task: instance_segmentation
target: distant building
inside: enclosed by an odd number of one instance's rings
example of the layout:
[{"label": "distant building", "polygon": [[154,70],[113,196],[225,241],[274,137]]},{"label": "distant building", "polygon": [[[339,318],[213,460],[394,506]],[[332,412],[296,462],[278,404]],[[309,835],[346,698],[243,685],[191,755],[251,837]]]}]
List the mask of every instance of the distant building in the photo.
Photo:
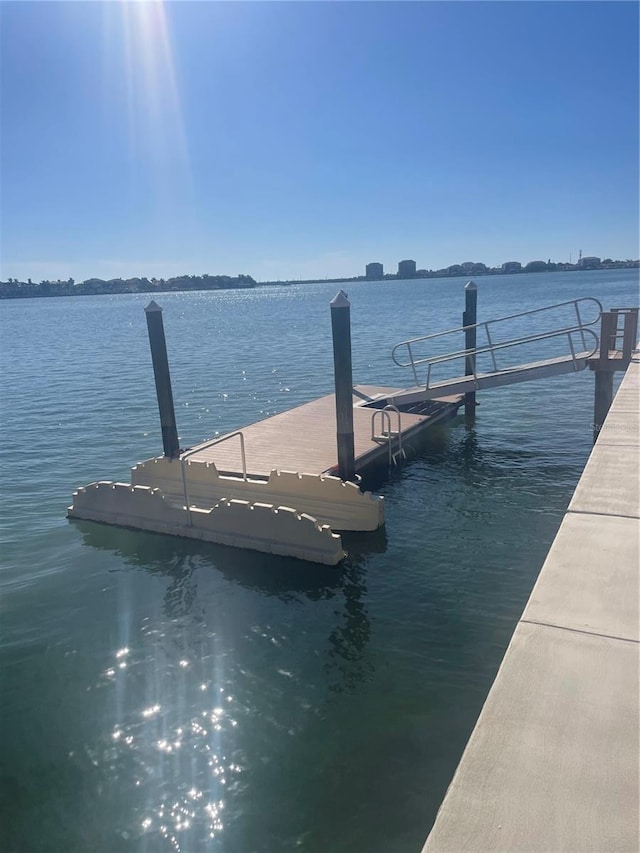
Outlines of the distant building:
[{"label": "distant building", "polygon": [[398,278],[410,278],[415,277],[416,273],[416,262],[413,260],[401,260],[398,265]]},{"label": "distant building", "polygon": [[577,265],[582,269],[588,269],[595,268],[599,267],[601,263],[601,259],[597,257],[592,256],[590,257],[582,257]]},{"label": "distant building", "polygon": [[470,273],[472,272],[475,265],[474,262],[464,262],[460,265],[465,273]]},{"label": "distant building", "polygon": [[502,268],[503,272],[508,273],[512,273],[521,271],[522,267],[521,262],[517,261],[512,261],[510,262],[506,262],[502,264]]},{"label": "distant building", "polygon": [[375,262],[371,262],[366,265],[365,271],[367,279],[372,280],[382,280],[384,275],[383,267],[382,263]]}]

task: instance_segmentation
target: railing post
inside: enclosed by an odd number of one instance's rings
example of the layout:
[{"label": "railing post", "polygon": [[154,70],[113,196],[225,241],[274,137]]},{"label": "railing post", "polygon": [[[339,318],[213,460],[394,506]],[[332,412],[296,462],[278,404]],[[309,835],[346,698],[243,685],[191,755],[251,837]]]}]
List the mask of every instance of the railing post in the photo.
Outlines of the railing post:
[{"label": "railing post", "polygon": [[[472,280],[465,285],[465,309],[463,315],[463,325],[465,329],[465,350],[475,350],[477,346],[477,331],[475,327],[477,322],[477,286]],[[464,397],[465,417],[469,420],[474,419],[476,406],[476,392],[466,392]],[[476,356],[467,354],[465,358],[465,376],[474,375]]]},{"label": "railing post", "polygon": [[180,452],[166,346],[162,315],[162,310],[155,301],[151,301],[145,310],[154,374],[161,425],[163,442],[164,455],[170,459],[177,458]]},{"label": "railing post", "polygon": [[612,402],[613,394],[613,373],[615,365],[609,359],[609,352],[611,348],[612,338],[616,333],[615,325],[617,321],[617,312],[601,312],[601,326],[599,356],[595,373],[594,415],[593,432],[593,440],[595,444]]},{"label": "railing post", "polygon": [[180,458],[183,487],[183,491],[185,502],[185,507],[187,515],[187,526],[192,527],[192,516],[190,504],[190,500],[187,487],[186,466],[186,458]]},{"label": "railing post", "polygon": [[338,474],[341,479],[347,481],[355,479],[355,459],[353,413],[353,390],[350,321],[350,303],[345,292],[341,290],[330,302],[333,346],[337,435]]},{"label": "railing post", "polygon": [[632,354],[636,347],[638,327],[638,308],[632,308],[627,311],[624,316],[623,343],[623,361],[625,365],[629,364],[631,360]]}]

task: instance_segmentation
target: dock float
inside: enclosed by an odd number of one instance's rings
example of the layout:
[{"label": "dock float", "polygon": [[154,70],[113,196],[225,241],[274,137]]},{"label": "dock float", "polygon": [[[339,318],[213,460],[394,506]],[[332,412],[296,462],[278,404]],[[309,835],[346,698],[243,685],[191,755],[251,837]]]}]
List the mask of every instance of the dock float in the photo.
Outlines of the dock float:
[{"label": "dock float", "polygon": [[423,853],[570,853],[636,853],[640,848],[639,676],[640,652],[639,608],[640,470],[640,354],[636,349],[604,422],[582,476],[508,648],[506,654],[423,849]]}]

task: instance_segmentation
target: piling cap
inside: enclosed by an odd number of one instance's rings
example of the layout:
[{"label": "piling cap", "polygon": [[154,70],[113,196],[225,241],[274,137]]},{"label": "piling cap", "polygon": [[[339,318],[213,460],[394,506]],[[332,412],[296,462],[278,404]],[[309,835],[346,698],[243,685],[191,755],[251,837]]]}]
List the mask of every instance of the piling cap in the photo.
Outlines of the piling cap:
[{"label": "piling cap", "polygon": [[151,312],[162,311],[162,308],[153,300],[144,308],[145,312]]},{"label": "piling cap", "polygon": [[477,290],[477,286],[473,280],[470,280],[465,286],[465,290]]},{"label": "piling cap", "polygon": [[345,308],[350,307],[350,303],[347,295],[344,290],[340,290],[336,295],[330,302],[330,308]]}]

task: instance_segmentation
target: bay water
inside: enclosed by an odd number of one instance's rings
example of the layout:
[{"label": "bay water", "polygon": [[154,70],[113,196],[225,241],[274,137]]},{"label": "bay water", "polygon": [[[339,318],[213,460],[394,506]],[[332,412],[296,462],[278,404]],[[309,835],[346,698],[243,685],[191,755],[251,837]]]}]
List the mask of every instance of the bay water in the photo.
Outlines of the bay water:
[{"label": "bay water", "polygon": [[[161,453],[161,440],[143,308],[151,297],[139,294],[0,302],[1,509],[1,848],[6,851],[213,851],[217,853],[410,853],[421,848],[590,451],[594,377],[589,371],[480,393],[476,423],[470,428],[461,417],[433,434],[424,452],[381,482],[388,523],[379,533],[344,535],[349,557],[338,568],[64,519],[74,488],[98,479],[128,480],[132,464]],[[329,302],[339,285],[320,283],[243,290],[161,294],[181,446],[189,446],[332,391]],[[414,383],[389,357],[399,340],[460,326],[465,279],[344,284],[351,300],[354,381],[400,387]],[[483,277],[477,279],[479,321],[585,296],[599,297],[605,308],[638,305],[638,270]]]}]

